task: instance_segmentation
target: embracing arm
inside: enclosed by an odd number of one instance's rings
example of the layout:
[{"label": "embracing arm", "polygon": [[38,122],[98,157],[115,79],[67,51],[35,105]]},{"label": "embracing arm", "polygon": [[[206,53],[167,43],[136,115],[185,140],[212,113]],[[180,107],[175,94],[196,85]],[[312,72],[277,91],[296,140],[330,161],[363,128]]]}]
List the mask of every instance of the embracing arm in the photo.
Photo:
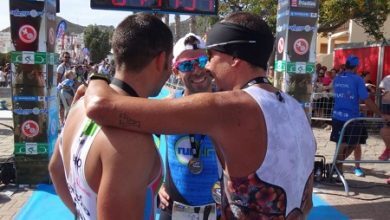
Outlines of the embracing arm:
[{"label": "embracing arm", "polygon": [[234,91],[219,93],[202,93],[184,97],[179,99],[155,100],[116,95],[112,91],[103,80],[94,80],[87,90],[85,98],[85,104],[88,116],[100,124],[130,130],[152,133],[164,133],[168,134],[175,133],[200,133],[210,135],[215,131],[223,127],[227,127],[240,126],[242,115],[245,114],[245,105],[242,96],[238,93],[245,93],[242,91]]},{"label": "embracing arm", "polygon": [[49,170],[51,178],[55,187],[56,192],[60,197],[61,199],[65,204],[74,214],[76,213],[74,204],[68,189],[66,180],[64,167],[62,159],[59,150],[59,145],[57,140],[57,142],[52,157],[49,164]]}]

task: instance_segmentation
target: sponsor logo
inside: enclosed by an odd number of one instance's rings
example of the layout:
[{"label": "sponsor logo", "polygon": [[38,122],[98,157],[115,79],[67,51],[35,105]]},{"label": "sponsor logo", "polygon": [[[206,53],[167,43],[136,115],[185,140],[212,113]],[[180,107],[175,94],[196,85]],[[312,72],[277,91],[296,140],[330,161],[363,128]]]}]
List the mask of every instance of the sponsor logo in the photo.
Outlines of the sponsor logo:
[{"label": "sponsor logo", "polygon": [[316,5],[316,0],[299,0],[298,6],[299,5],[301,7],[314,8],[318,5]]},{"label": "sponsor logo", "polygon": [[289,10],[288,10],[281,12],[277,14],[277,19],[280,19],[281,18],[289,15]]},{"label": "sponsor logo", "polygon": [[290,14],[290,16],[295,17],[304,17],[317,18],[318,16],[318,14],[317,13],[301,12],[292,11]]},{"label": "sponsor logo", "polygon": [[317,27],[308,25],[303,26],[299,26],[294,24],[295,25],[289,26],[289,30],[295,32],[301,32],[306,31],[304,32],[309,32],[313,31],[317,29]]},{"label": "sponsor logo", "polygon": [[290,62],[288,63],[287,64],[287,72],[289,73],[306,74],[313,74],[315,69],[315,63],[297,62]]},{"label": "sponsor logo", "polygon": [[49,111],[46,109],[32,108],[34,109],[15,109],[13,112],[18,115],[26,115],[35,114],[33,115],[45,114]]},{"label": "sponsor logo", "polygon": [[28,120],[24,122],[21,127],[21,130],[24,135],[28,137],[34,137],[38,135],[39,131],[39,124],[32,120]]},{"label": "sponsor logo", "polygon": [[285,42],[283,37],[281,37],[278,41],[277,50],[278,48],[278,53],[283,53],[284,49],[284,46]]},{"label": "sponsor logo", "polygon": [[19,17],[26,17],[30,16],[34,18],[40,16],[44,15],[42,11],[37,11],[34,9],[30,11],[22,11],[18,9],[14,9],[16,10],[11,10],[10,13],[12,16]]},{"label": "sponsor logo", "polygon": [[19,30],[19,38],[25,43],[31,43],[35,41],[37,37],[37,32],[33,26],[29,25],[23,25]]},{"label": "sponsor logo", "polygon": [[14,96],[13,99],[15,101],[45,101],[45,97],[43,96]]},{"label": "sponsor logo", "polygon": [[[181,138],[177,140],[177,141],[175,144],[175,151],[176,157],[181,164],[186,165],[188,164],[189,160],[193,157],[191,147],[190,141],[188,136],[185,136]],[[200,151],[201,158],[202,157],[207,157],[211,155],[214,153],[214,149],[210,148],[206,148],[202,147]]]},{"label": "sponsor logo", "polygon": [[298,55],[303,55],[307,53],[309,49],[309,45],[308,41],[302,38],[297,39],[294,43],[293,46],[295,53],[300,54]]}]

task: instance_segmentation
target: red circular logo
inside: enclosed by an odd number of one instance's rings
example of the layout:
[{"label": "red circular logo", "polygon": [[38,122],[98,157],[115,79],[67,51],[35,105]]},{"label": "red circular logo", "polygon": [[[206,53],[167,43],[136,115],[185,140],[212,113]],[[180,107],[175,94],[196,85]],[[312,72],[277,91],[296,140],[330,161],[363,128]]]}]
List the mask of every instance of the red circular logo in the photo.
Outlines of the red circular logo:
[{"label": "red circular logo", "polygon": [[55,36],[54,29],[51,27],[49,30],[49,37],[48,35],[49,39],[49,42],[52,46],[55,42]]},{"label": "red circular logo", "polygon": [[300,38],[295,41],[293,46],[295,53],[300,54],[298,55],[303,55],[307,53],[309,49],[309,45],[308,41],[302,38]]},{"label": "red circular logo", "polygon": [[19,30],[19,38],[25,43],[31,43],[35,41],[37,37],[37,32],[33,26],[29,25],[23,25]]},{"label": "red circular logo", "polygon": [[28,137],[34,137],[38,135],[39,131],[39,126],[35,121],[31,120],[28,120],[24,122],[21,127],[21,130],[24,135]]},{"label": "red circular logo", "polygon": [[283,37],[281,37],[278,42],[278,48],[277,46],[278,50],[278,53],[283,53],[284,49],[284,41]]}]

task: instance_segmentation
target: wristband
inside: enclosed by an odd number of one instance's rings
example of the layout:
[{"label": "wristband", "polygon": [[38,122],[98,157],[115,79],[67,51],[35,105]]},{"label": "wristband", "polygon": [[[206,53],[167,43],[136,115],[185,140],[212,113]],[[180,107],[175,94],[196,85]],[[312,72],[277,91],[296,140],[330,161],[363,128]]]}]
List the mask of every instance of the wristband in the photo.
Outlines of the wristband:
[{"label": "wristband", "polygon": [[110,83],[110,79],[108,75],[99,73],[92,73],[89,78],[91,80],[102,80],[106,81],[109,85]]}]

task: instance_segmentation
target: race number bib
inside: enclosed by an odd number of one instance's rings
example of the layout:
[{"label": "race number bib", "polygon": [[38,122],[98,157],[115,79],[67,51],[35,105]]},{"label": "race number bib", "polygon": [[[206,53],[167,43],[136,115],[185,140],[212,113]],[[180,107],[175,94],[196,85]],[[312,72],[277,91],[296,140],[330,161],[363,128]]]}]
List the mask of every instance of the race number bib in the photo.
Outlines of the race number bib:
[{"label": "race number bib", "polygon": [[173,205],[172,214],[172,219],[194,220],[201,220],[205,219],[212,220],[216,220],[217,218],[216,208],[216,204],[214,203],[207,204],[202,206],[191,206],[187,205],[174,201]]}]

